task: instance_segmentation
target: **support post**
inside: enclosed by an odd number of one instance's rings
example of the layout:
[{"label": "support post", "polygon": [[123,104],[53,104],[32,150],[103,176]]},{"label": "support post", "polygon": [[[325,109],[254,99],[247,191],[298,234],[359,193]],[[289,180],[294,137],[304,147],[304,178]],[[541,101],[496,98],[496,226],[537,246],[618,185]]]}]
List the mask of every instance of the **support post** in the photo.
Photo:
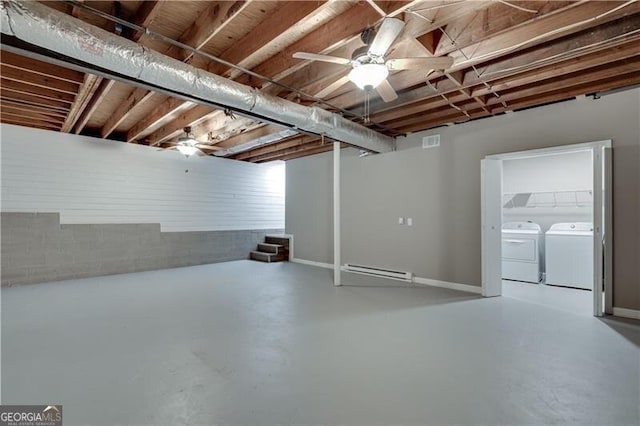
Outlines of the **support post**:
[{"label": "support post", "polygon": [[341,241],[340,237],[341,233],[340,224],[340,160],[341,142],[334,142],[333,147],[333,207],[334,247],[334,286],[341,286],[341,254],[340,250],[341,246]]}]

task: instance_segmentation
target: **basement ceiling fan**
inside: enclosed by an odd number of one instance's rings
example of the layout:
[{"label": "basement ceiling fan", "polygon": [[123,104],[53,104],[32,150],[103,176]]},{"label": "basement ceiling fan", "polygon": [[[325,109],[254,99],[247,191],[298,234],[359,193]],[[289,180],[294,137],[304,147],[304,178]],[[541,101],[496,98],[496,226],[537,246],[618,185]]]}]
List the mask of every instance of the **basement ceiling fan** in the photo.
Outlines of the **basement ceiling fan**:
[{"label": "basement ceiling fan", "polygon": [[191,127],[185,127],[183,130],[185,134],[177,139],[176,141],[170,143],[171,147],[165,149],[171,150],[175,149],[188,158],[195,154],[199,156],[207,155],[200,149],[200,146],[208,146],[201,143],[194,138],[191,132]]},{"label": "basement ceiling fan", "polygon": [[[446,69],[452,65],[453,59],[449,57],[416,57],[384,60],[385,55],[404,27],[404,21],[396,18],[385,18],[377,31],[370,27],[361,33],[361,40],[367,45],[354,50],[351,59],[304,52],[297,52],[293,54],[293,58],[333,63],[351,66],[351,70],[347,77],[361,89],[368,91],[375,89],[385,102],[390,102],[397,98],[397,94],[387,79],[390,71],[416,69]],[[322,93],[326,95],[340,86],[333,85]]]}]

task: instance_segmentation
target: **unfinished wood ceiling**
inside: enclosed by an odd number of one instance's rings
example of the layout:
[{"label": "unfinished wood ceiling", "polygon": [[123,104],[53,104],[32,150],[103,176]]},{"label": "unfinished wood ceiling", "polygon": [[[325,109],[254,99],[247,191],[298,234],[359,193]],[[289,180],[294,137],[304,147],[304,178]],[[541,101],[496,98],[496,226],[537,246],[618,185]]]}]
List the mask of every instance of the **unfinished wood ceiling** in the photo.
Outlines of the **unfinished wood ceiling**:
[{"label": "unfinished wood ceiling", "polygon": [[[249,0],[213,2],[195,1],[163,1],[89,2],[85,4],[264,76],[266,80],[155,38],[151,34],[118,25],[75,3],[48,1],[44,4],[192,65],[305,105],[315,104],[330,110],[353,113],[354,120],[393,136],[635,85],[640,83],[640,2],[636,1],[309,1],[264,1]],[[1,122],[169,148],[188,125],[207,154],[239,146],[283,129],[141,88],[12,53],[3,48],[1,60]],[[383,102],[374,91],[370,98],[370,122],[365,124],[365,93],[346,79],[350,66],[294,59],[293,53],[302,51],[350,58],[353,51],[363,45],[360,35],[365,29],[379,25],[386,15],[405,20],[404,30],[389,50],[388,58],[450,56],[455,62],[445,72],[422,69],[392,71],[388,80],[399,96],[393,102]],[[291,159],[331,150],[331,145],[315,137],[301,134],[228,155],[238,160],[257,162]],[[321,104],[304,94],[323,99]]]}]

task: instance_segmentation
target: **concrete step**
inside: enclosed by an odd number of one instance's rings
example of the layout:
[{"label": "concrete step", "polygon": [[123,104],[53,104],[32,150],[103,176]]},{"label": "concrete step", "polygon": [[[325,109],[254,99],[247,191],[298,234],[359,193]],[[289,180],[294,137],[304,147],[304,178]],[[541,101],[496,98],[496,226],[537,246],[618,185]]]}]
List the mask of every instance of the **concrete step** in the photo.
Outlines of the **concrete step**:
[{"label": "concrete step", "polygon": [[284,247],[284,246],[280,244],[262,243],[258,243],[257,247],[257,251],[268,253],[272,253],[277,254],[283,251]]},{"label": "concrete step", "polygon": [[278,254],[270,253],[259,251],[252,251],[250,254],[250,259],[265,262],[276,262],[286,260],[287,256],[283,254]]}]

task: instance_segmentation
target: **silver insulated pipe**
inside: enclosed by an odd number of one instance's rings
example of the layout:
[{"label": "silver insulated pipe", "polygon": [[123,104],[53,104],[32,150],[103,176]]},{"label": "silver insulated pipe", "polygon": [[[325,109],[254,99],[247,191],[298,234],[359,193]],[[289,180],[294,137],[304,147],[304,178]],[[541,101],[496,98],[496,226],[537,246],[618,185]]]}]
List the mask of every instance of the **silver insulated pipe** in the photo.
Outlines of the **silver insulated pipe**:
[{"label": "silver insulated pipe", "polygon": [[394,139],[318,107],[306,107],[275,96],[266,95],[257,90],[168,57],[34,1],[11,1],[1,1],[0,26],[2,33],[16,38],[31,45],[46,49],[96,67],[186,96],[193,96],[195,101],[206,105],[206,101],[270,120],[288,125],[292,128],[318,135],[323,134],[334,140],[376,152],[388,152],[394,150]]}]

